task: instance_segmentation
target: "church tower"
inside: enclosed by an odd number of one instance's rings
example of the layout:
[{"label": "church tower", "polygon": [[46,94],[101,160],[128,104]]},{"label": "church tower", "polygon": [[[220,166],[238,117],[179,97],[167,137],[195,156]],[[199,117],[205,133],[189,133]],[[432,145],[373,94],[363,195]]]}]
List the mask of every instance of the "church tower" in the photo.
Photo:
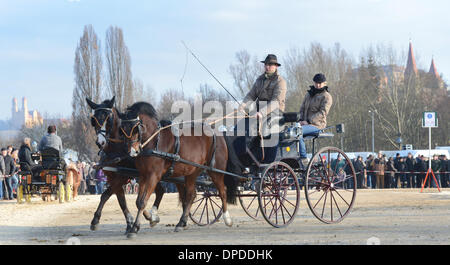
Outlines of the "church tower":
[{"label": "church tower", "polygon": [[410,40],[409,47],[408,58],[406,68],[404,73],[405,79],[406,80],[413,75],[417,77],[418,71],[415,58],[413,51],[412,43]]},{"label": "church tower", "polygon": [[437,78],[438,79],[440,79],[440,76],[435,65],[434,58],[432,58],[431,65],[430,64],[429,74],[430,74]]}]

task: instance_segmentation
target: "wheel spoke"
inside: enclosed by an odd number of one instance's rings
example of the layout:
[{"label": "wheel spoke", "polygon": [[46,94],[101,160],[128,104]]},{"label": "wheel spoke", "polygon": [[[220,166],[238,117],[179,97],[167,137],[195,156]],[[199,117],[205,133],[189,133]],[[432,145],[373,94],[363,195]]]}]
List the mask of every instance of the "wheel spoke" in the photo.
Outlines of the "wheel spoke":
[{"label": "wheel spoke", "polygon": [[325,196],[322,212],[321,217],[323,218],[324,211],[325,209],[326,201],[328,193],[327,189],[326,191],[325,189]]},{"label": "wheel spoke", "polygon": [[[327,193],[325,191],[313,207],[314,210],[315,208],[321,200]],[[317,190],[313,192],[319,192]]]},{"label": "wheel spoke", "polygon": [[201,221],[203,217],[205,211],[205,207],[207,208],[207,203],[205,203],[205,205],[203,208],[202,212],[200,216],[199,222],[201,223]]},{"label": "wheel spoke", "polygon": [[330,192],[331,196],[335,203],[336,207],[338,210],[341,217],[342,219],[342,215],[343,216],[337,203],[336,200],[332,194],[331,190]]},{"label": "wheel spoke", "polygon": [[203,202],[204,197],[203,199],[202,197],[202,199],[199,200],[202,200],[202,202],[200,202],[195,210],[192,214],[193,217]]},{"label": "wheel spoke", "polygon": [[[280,202],[281,206],[285,209],[287,214],[288,214],[291,219],[292,217],[292,216],[289,211],[284,204]],[[294,210],[295,212],[295,207]]]},{"label": "wheel spoke", "polygon": [[350,207],[350,205],[341,195],[336,189],[335,191],[339,196],[339,198],[340,196],[342,200]]},{"label": "wheel spoke", "polygon": [[211,209],[214,215],[214,219],[218,218],[217,217],[215,210],[214,211],[213,199],[210,199],[210,203]]}]

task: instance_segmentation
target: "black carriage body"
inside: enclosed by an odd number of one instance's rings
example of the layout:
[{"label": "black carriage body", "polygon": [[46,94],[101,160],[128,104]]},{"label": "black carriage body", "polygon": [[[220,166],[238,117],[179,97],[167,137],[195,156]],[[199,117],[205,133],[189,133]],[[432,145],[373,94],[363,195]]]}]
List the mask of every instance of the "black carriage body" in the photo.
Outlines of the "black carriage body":
[{"label": "black carriage body", "polygon": [[33,176],[31,171],[22,170],[18,172],[20,185],[23,187],[23,194],[26,195],[36,194],[43,195],[57,195],[58,187],[60,183],[65,183],[66,175],[64,164],[61,157],[60,158],[59,153],[56,149],[50,148],[45,150],[41,153],[32,153],[32,159],[38,161],[41,168],[39,175]]}]

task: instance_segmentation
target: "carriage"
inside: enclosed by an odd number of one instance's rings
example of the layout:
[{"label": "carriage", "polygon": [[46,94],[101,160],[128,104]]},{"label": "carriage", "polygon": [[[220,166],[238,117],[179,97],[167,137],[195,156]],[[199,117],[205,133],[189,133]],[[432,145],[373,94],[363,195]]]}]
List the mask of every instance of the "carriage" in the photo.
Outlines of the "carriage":
[{"label": "carriage", "polygon": [[[264,219],[271,225],[275,227],[285,227],[293,221],[297,214],[301,196],[301,190],[304,189],[304,196],[311,211],[316,218],[325,223],[337,223],[343,220],[350,212],[354,204],[356,193],[356,174],[350,159],[343,151],[335,147],[324,147],[315,152],[316,140],[333,137],[333,133],[328,133],[324,130],[306,135],[302,134],[301,127],[297,122],[299,116],[295,113],[284,113],[279,122],[281,126],[277,134],[279,141],[275,147],[262,147],[267,155],[263,159],[250,148],[246,148],[249,160],[246,164],[247,168],[244,174],[239,175],[207,166],[187,161],[175,154],[152,150],[151,155],[201,168],[205,171],[212,171],[233,176],[239,181],[238,192],[237,196],[240,204],[247,215],[256,220]],[[192,206],[189,216],[194,223],[201,226],[210,225],[218,221],[222,214],[221,201],[218,192],[206,173],[204,173],[196,180],[197,197]],[[312,155],[308,164],[304,166],[300,160],[299,149],[299,142],[300,136],[312,141]],[[120,167],[105,166],[102,170],[115,172],[132,177],[139,177],[136,169]],[[184,177],[163,177],[162,181],[177,183],[184,183]]]},{"label": "carriage", "polygon": [[68,183],[66,183],[66,174],[62,160],[59,155],[59,151],[53,148],[48,148],[39,153],[37,152],[32,154],[32,158],[34,161],[38,161],[42,169],[40,170],[39,175],[33,175],[26,165],[21,163],[21,169],[18,173],[19,177],[19,184],[17,190],[17,202],[22,204],[23,200],[30,203],[32,195],[40,195],[44,201],[48,198],[52,196],[61,203],[65,201],[70,201],[72,197],[72,189]]}]

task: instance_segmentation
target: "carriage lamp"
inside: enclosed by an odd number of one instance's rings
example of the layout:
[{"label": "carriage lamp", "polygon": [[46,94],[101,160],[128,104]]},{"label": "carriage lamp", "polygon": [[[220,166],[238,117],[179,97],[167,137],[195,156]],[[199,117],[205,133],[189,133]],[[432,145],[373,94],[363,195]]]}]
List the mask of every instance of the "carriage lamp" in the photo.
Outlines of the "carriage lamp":
[{"label": "carriage lamp", "polygon": [[337,124],[336,127],[336,132],[339,133],[344,133],[345,131],[344,124]]},{"label": "carriage lamp", "polygon": [[289,146],[287,148],[286,146],[286,151],[289,152],[291,151],[289,150],[291,150]]}]

